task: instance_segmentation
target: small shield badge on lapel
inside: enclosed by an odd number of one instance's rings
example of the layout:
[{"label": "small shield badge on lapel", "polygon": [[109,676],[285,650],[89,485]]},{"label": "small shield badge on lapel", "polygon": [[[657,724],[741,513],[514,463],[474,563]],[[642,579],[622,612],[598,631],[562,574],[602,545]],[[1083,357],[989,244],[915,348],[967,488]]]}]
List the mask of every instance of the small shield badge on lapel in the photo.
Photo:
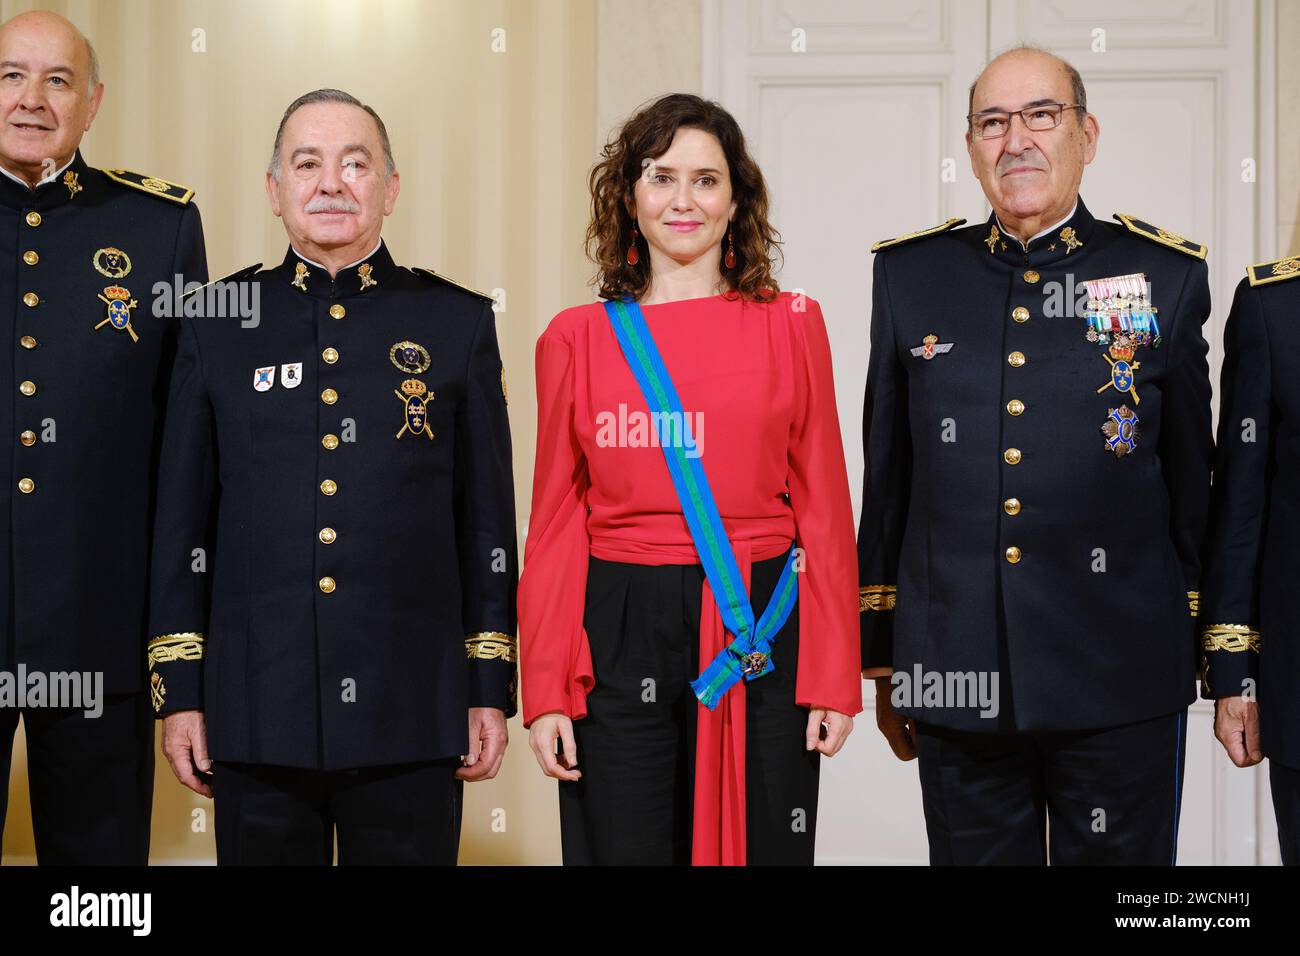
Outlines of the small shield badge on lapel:
[{"label": "small shield badge on lapel", "polygon": [[282,387],[290,389],[298,387],[302,380],[302,362],[296,363],[289,363],[280,365],[280,374]]}]

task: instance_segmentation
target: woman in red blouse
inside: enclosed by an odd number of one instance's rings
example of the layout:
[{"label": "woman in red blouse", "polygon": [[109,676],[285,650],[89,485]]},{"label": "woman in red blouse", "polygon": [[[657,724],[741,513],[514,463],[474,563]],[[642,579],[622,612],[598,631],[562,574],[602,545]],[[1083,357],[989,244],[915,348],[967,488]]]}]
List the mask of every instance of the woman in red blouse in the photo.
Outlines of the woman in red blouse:
[{"label": "woman in red blouse", "polygon": [[839,751],[861,706],[856,549],[827,335],[818,304],[803,295],[779,292],[771,273],[777,246],[762,176],[734,119],[718,105],[690,95],[669,95],[638,111],[610,142],[590,176],[593,216],[588,233],[602,299],[636,299],[676,389],[757,618],[767,605],[793,544],[797,549],[798,605],[773,640],[772,673],[734,685],[712,712],[699,703],[688,684],[732,641],[715,604],[643,396],[600,302],[567,309],[555,317],[537,344],[538,442],[532,505],[519,598],[524,721],[544,772],[559,779],[564,863],[810,864],[813,860],[819,760]]}]

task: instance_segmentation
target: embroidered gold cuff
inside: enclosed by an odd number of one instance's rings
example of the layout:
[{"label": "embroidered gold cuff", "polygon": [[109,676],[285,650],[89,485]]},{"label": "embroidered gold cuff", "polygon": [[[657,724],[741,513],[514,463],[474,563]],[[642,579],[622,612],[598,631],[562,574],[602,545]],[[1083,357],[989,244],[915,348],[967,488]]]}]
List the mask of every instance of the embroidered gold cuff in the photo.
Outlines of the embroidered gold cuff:
[{"label": "embroidered gold cuff", "polygon": [[148,646],[148,665],[151,670],[156,664],[173,662],[178,660],[195,661],[203,659],[205,638],[201,632],[184,632],[163,635],[150,639]]},{"label": "embroidered gold cuff", "polygon": [[1191,617],[1197,617],[1199,614],[1199,591],[1188,591],[1187,595]]},{"label": "embroidered gold cuff", "polygon": [[1246,625],[1234,624],[1214,624],[1206,627],[1202,633],[1202,649],[1207,652],[1216,651],[1240,652],[1247,651],[1259,652],[1261,647],[1261,638],[1259,632]]},{"label": "embroidered gold cuff", "polygon": [[466,636],[465,643],[467,658],[481,660],[502,660],[508,663],[516,663],[518,658],[517,647],[513,636],[500,632],[477,632]]},{"label": "embroidered gold cuff", "polygon": [[860,613],[867,610],[879,612],[894,610],[896,603],[896,586],[890,585],[872,585],[859,588]]}]

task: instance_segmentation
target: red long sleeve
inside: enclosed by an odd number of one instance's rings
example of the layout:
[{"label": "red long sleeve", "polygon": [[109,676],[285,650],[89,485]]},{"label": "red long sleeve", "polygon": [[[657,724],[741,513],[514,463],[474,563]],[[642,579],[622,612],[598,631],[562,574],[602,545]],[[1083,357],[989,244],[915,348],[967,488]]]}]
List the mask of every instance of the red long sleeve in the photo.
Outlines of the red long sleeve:
[{"label": "red long sleeve", "polygon": [[558,711],[576,720],[586,715],[586,694],[594,684],[590,654],[583,622],[585,586],[591,544],[586,526],[588,478],[587,463],[574,428],[575,383],[573,346],[560,329],[549,329],[538,341],[536,353],[536,380],[538,404],[538,433],[531,513],[526,540],[524,568],[518,594],[524,727],[541,714]]},{"label": "red long sleeve", "polygon": [[805,566],[799,580],[800,648],[795,702],[803,706],[824,706],[849,715],[862,711],[857,584],[857,555],[848,480],[836,405],[830,347],[820,307],[813,299],[794,297],[792,313],[796,335],[802,346],[802,362],[795,362],[796,406],[790,433],[788,488],[797,531],[797,543],[804,550]]}]

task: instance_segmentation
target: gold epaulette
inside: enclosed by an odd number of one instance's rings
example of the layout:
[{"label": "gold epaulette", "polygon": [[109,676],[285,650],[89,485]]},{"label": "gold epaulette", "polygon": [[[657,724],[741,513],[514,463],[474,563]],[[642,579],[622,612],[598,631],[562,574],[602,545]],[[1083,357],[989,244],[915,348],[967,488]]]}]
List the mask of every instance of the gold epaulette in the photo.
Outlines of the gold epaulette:
[{"label": "gold epaulette", "polygon": [[941,224],[921,231],[906,234],[895,238],[878,241],[871,248],[872,253],[909,242],[918,239],[940,234],[963,224],[967,221],[962,218],[951,218]]},{"label": "gold epaulette", "polygon": [[187,204],[194,195],[194,191],[188,187],[155,177],[123,169],[103,169],[104,174],[111,180],[118,183],[158,197],[167,199],[182,205]]},{"label": "gold epaulette", "polygon": [[463,284],[430,270],[416,267],[411,267],[412,272],[438,282],[448,284],[482,298],[490,302],[495,302],[495,298],[488,294]]},{"label": "gold epaulette", "polygon": [[192,295],[218,283],[223,283],[241,279],[256,272],[262,268],[262,263],[258,263],[250,266],[245,267],[219,279],[213,280],[203,285],[190,290],[181,296],[181,301],[183,301]]},{"label": "gold epaulette", "polygon": [[1283,281],[1300,275],[1300,256],[1292,256],[1281,259],[1249,266],[1247,272],[1249,283],[1252,287],[1275,282]]},{"label": "gold epaulette", "polygon": [[1113,217],[1132,232],[1159,244],[1169,247],[1201,260],[1206,258],[1208,251],[1206,246],[1191,241],[1179,235],[1129,215],[1117,213]]}]

